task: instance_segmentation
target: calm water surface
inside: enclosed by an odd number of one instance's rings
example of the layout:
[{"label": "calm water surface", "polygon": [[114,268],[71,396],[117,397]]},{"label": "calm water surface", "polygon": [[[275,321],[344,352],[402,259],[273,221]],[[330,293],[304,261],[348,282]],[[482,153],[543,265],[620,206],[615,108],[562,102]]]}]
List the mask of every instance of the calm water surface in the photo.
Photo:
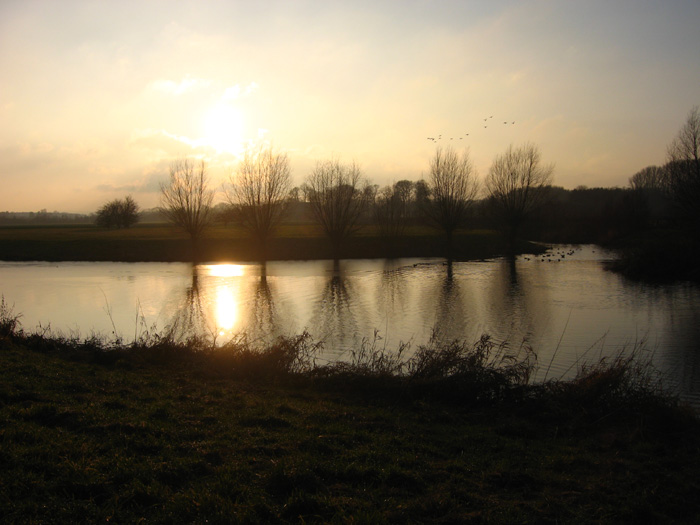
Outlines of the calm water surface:
[{"label": "calm water surface", "polygon": [[267,341],[279,335],[293,335],[307,329],[314,338],[326,342],[322,360],[343,359],[364,340],[376,340],[378,345],[392,351],[408,341],[414,349],[434,336],[441,340],[462,339],[472,342],[485,332],[498,340],[507,340],[514,351],[524,342],[536,351],[539,363],[537,378],[572,376],[582,363],[639,347],[667,377],[666,382],[692,404],[700,408],[700,289],[692,285],[655,286],[633,283],[603,269],[603,263],[611,255],[594,246],[557,246],[544,257],[521,256],[514,265],[503,259],[446,265],[442,259],[344,260],[336,268],[331,261],[269,262],[265,273],[258,264],[222,264],[193,266],[179,263],[0,263],[0,292],[18,314],[26,331],[48,326],[54,332],[85,337],[95,333],[112,337],[114,332],[129,342],[147,330],[173,328],[181,333],[194,329],[216,337],[220,343],[244,332],[251,339]]}]

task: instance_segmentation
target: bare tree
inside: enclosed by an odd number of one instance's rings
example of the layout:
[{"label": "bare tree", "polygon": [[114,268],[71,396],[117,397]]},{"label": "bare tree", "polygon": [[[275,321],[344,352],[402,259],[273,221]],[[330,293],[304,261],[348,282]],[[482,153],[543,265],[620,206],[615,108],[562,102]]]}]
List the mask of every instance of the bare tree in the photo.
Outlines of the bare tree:
[{"label": "bare tree", "polygon": [[345,240],[356,232],[359,227],[359,219],[365,207],[365,196],[363,191],[360,187],[361,173],[359,166],[354,162],[345,166],[335,159],[324,161],[319,161],[307,180],[303,188],[306,200],[308,201],[314,217],[332,243],[334,257],[338,257],[340,246]]},{"label": "bare tree", "polygon": [[410,218],[413,193],[413,182],[406,180],[396,182],[393,186],[387,186],[378,191],[374,200],[373,215],[374,220],[379,229],[380,235],[388,239],[395,239],[402,236]]},{"label": "bare tree", "polygon": [[431,198],[424,210],[428,218],[445,233],[447,240],[448,257],[451,256],[453,237],[455,230],[465,225],[468,217],[468,212],[479,192],[479,184],[475,169],[470,159],[468,149],[459,155],[455,150],[449,147],[445,149],[438,147],[430,163],[429,185]]},{"label": "bare tree", "polygon": [[689,113],[685,123],[667,149],[667,156],[668,162],[665,167],[667,171],[669,191],[671,197],[678,206],[685,217],[693,222],[700,221],[700,112],[696,105]]},{"label": "bare tree", "polygon": [[258,243],[260,260],[265,261],[267,257],[267,242],[285,216],[291,185],[291,173],[288,157],[285,153],[276,152],[272,147],[261,147],[256,150],[246,151],[235,173],[231,175],[226,193],[235,222],[246,230]]},{"label": "bare tree", "polygon": [[215,192],[208,187],[207,167],[204,161],[196,162],[192,159],[184,158],[172,162],[169,169],[170,175],[169,182],[161,184],[161,209],[168,220],[185,231],[189,235],[192,242],[192,255],[194,261],[198,256],[198,243],[205,229],[213,220],[212,204]]},{"label": "bare tree", "polygon": [[511,250],[515,249],[515,244],[520,228],[545,201],[547,194],[547,189],[552,183],[554,164],[542,165],[540,152],[535,145],[528,143],[516,149],[511,144],[504,154],[497,156],[494,160],[489,172],[486,182],[488,195],[497,215],[505,228]]},{"label": "bare tree", "polygon": [[660,191],[665,189],[667,180],[666,171],[664,168],[656,166],[649,166],[632,175],[629,180],[630,187],[634,190],[654,191],[658,190]]}]

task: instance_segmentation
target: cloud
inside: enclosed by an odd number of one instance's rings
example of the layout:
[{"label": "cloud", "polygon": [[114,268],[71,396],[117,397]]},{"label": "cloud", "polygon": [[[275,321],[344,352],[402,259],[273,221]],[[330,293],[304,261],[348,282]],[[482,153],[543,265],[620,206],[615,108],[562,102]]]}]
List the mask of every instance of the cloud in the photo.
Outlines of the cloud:
[{"label": "cloud", "polygon": [[172,157],[187,155],[202,155],[207,156],[214,154],[214,149],[188,137],[175,135],[164,130],[144,129],[134,131],[129,144]]},{"label": "cloud", "polygon": [[239,84],[237,84],[229,87],[225,89],[221,99],[224,103],[225,102],[231,101],[240,98],[243,94],[243,96],[247,96],[253,94],[260,86],[255,82],[250,82],[243,90]]},{"label": "cloud", "polygon": [[157,171],[143,175],[135,175],[131,182],[118,184],[116,183],[106,182],[96,185],[95,189],[102,192],[131,193],[156,193],[160,191],[160,183],[167,179],[167,170],[162,166],[158,166]]},{"label": "cloud", "polygon": [[210,80],[198,78],[191,78],[187,76],[178,82],[170,80],[161,79],[154,81],[149,84],[149,88],[155,91],[161,92],[177,96],[193,91],[206,88],[210,86],[212,82]]}]

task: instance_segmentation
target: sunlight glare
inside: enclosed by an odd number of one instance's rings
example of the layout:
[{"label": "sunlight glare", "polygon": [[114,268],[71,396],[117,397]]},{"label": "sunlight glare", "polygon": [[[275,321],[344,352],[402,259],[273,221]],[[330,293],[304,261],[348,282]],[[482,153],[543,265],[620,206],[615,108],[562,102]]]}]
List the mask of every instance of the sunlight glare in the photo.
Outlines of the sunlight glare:
[{"label": "sunlight glare", "polygon": [[219,104],[210,110],[205,120],[204,129],[205,135],[204,142],[214,148],[219,152],[226,152],[236,154],[240,153],[243,149],[243,117],[241,112],[237,109],[227,104]]},{"label": "sunlight glare", "polygon": [[240,277],[244,275],[244,266],[235,264],[215,264],[213,265],[209,265],[208,269],[211,276],[216,277]]},{"label": "sunlight glare", "polygon": [[221,337],[233,329],[237,321],[238,313],[238,306],[236,302],[232,288],[229,286],[224,285],[217,287],[215,308],[216,322]]}]

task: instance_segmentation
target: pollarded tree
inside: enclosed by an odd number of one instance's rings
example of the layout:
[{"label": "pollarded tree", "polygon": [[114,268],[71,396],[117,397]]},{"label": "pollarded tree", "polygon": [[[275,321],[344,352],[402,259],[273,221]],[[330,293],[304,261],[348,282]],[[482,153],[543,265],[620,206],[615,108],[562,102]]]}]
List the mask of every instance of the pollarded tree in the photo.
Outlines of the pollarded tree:
[{"label": "pollarded tree", "polygon": [[291,172],[287,154],[276,152],[270,147],[261,147],[256,150],[246,151],[234,174],[230,178],[226,193],[231,209],[234,221],[248,232],[258,243],[260,259],[265,262],[268,241],[284,217],[287,207],[291,184]]},{"label": "pollarded tree", "polygon": [[316,222],[320,225],[332,244],[334,257],[338,257],[340,247],[345,240],[356,232],[359,227],[359,220],[366,204],[364,191],[360,188],[361,178],[361,172],[359,167],[355,162],[346,165],[335,159],[324,161],[319,161],[307,180],[303,188],[305,196]]},{"label": "pollarded tree", "polygon": [[518,234],[523,225],[546,200],[547,196],[547,190],[552,183],[554,166],[541,164],[541,154],[535,145],[528,143],[515,149],[511,144],[504,154],[497,156],[494,160],[489,172],[486,182],[487,193],[497,217],[501,222],[506,232],[510,248],[514,250]]},{"label": "pollarded tree", "polygon": [[665,167],[667,172],[669,192],[672,199],[678,206],[685,217],[697,226],[700,219],[700,112],[696,106],[689,113],[685,123],[667,149],[667,156],[668,162]]},{"label": "pollarded tree", "polygon": [[170,222],[184,230],[190,237],[192,245],[192,252],[193,262],[198,256],[198,243],[203,234],[204,230],[213,220],[212,204],[215,192],[209,189],[206,164],[203,160],[197,162],[188,158],[182,158],[172,162],[169,169],[169,182],[161,184],[161,208],[162,212]]},{"label": "pollarded tree", "polygon": [[139,218],[139,207],[130,195],[122,200],[116,199],[105,204],[99,209],[96,215],[96,225],[108,228],[129,228],[138,222]]},{"label": "pollarded tree", "polygon": [[448,257],[451,256],[453,237],[455,230],[466,225],[469,211],[479,192],[479,183],[475,169],[470,159],[468,150],[464,151],[461,155],[449,147],[445,149],[438,147],[430,163],[429,185],[431,198],[427,202],[424,211],[433,224],[444,232],[447,240]]}]

